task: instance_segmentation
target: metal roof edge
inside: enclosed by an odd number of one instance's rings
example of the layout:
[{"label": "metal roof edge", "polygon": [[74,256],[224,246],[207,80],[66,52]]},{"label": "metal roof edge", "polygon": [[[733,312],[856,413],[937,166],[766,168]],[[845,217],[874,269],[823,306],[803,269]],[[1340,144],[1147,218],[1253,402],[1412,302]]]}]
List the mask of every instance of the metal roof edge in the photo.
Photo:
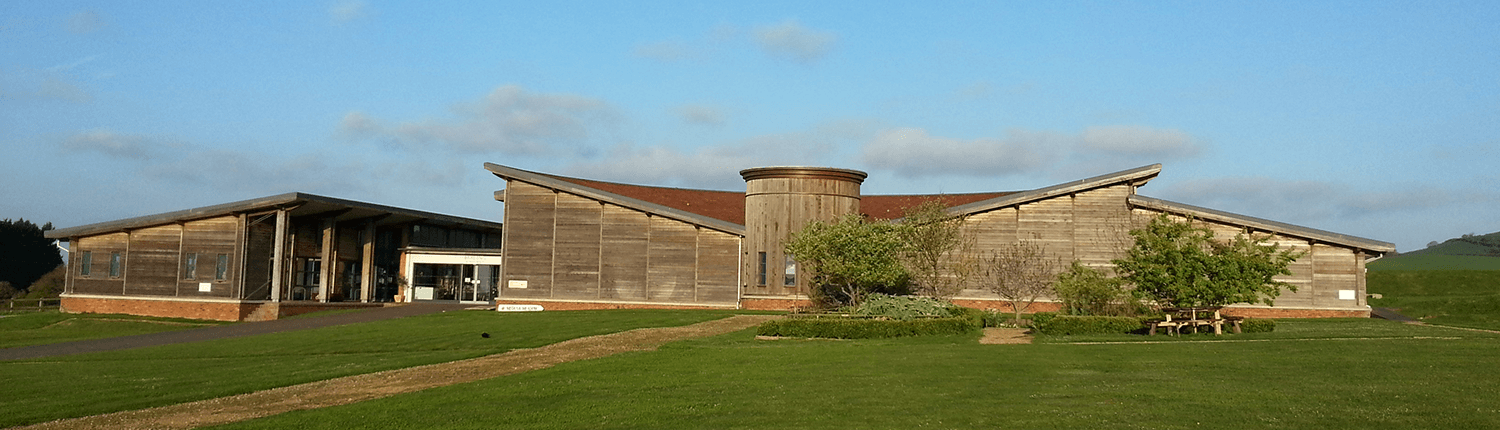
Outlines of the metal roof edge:
[{"label": "metal roof edge", "polygon": [[1395,251],[1395,246],[1391,243],[1342,234],[1285,223],[1185,204],[1139,195],[1132,195],[1126,199],[1130,205],[1151,209],[1188,215],[1204,219],[1230,223],[1290,236],[1295,236],[1356,248],[1385,253]]},{"label": "metal roof edge", "polygon": [[1029,191],[1025,191],[949,208],[947,213],[957,216],[962,216],[1030,202],[1043,199],[1122,182],[1133,182],[1138,186],[1144,184],[1158,175],[1163,167],[1158,163],[1131,169],[1064,183]]},{"label": "metal roof edge", "polygon": [[184,221],[190,221],[238,213],[253,212],[303,202],[315,201],[349,207],[369,209],[458,224],[479,226],[498,229],[502,227],[500,223],[369,203],[297,192],[281,194],[190,209],[142,216],[47,231],[45,237],[53,239],[61,239],[142,228]]},{"label": "metal roof edge", "polygon": [[557,179],[537,173],[487,162],[483,166],[493,174],[504,179],[514,179],[540,186],[618,205],[624,207],[740,236],[745,236],[746,232],[745,226],[617,194]]}]

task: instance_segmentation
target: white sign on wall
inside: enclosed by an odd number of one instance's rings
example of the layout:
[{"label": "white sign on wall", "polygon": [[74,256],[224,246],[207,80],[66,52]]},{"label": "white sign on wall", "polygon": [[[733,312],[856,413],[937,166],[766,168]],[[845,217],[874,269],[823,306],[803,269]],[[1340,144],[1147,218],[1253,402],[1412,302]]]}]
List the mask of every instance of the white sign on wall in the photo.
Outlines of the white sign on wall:
[{"label": "white sign on wall", "polygon": [[535,312],[544,310],[541,305],[517,304],[499,304],[497,307],[497,311],[502,312]]},{"label": "white sign on wall", "polygon": [[527,280],[510,280],[507,284],[507,288],[518,289],[523,289],[527,288]]},{"label": "white sign on wall", "polygon": [[202,282],[204,283],[199,283],[199,284],[198,288],[200,292],[211,292],[212,288],[212,284],[208,282]]},{"label": "white sign on wall", "polygon": [[1356,300],[1356,290],[1339,290],[1339,300]]}]

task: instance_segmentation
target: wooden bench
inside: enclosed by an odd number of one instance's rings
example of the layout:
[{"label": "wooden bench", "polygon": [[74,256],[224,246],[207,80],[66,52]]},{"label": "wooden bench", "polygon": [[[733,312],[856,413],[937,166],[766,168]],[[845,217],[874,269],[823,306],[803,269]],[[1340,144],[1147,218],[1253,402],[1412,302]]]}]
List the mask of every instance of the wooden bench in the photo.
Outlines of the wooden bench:
[{"label": "wooden bench", "polygon": [[[1188,308],[1190,309],[1168,309],[1163,321],[1150,321],[1146,322],[1149,329],[1148,335],[1155,335],[1158,328],[1167,329],[1167,335],[1179,335],[1183,327],[1191,328],[1194,334],[1198,333],[1199,327],[1204,326],[1213,326],[1214,334],[1219,335],[1223,334],[1223,326],[1226,322],[1230,323],[1233,333],[1241,333],[1240,322],[1244,319],[1240,317],[1221,317],[1219,308],[1211,308],[1213,312],[1213,318],[1197,319],[1197,312],[1210,310],[1208,309]],[[1178,315],[1178,320],[1173,318],[1174,314]],[[1182,320],[1183,315],[1188,317]]]}]

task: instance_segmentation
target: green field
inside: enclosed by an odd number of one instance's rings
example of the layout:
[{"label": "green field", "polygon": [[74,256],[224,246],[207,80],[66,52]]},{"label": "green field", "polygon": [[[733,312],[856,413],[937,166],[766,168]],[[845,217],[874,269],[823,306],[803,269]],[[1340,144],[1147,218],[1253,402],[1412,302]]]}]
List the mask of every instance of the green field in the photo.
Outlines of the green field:
[{"label": "green field", "polygon": [[1390,270],[1378,271],[1372,270],[1368,272],[1367,287],[1369,293],[1380,294],[1382,298],[1369,300],[1372,306],[1392,308],[1403,314],[1429,323],[1500,330],[1500,271],[1462,270]]},{"label": "green field", "polygon": [[1463,255],[1443,255],[1421,254],[1419,255],[1403,255],[1384,258],[1368,264],[1367,268],[1372,272],[1379,271],[1411,270],[1467,270],[1500,271],[1500,257]]},{"label": "green field", "polygon": [[161,318],[106,314],[66,314],[55,311],[16,313],[0,316],[0,348],[5,348],[152,333],[188,329],[225,323],[220,322],[171,318]]},{"label": "green field", "polygon": [[656,351],[632,353],[338,407],[290,413],[218,427],[228,429],[322,429],[823,428],[1128,428],[1179,429],[1500,428],[1500,389],[1493,382],[1500,379],[1500,339],[1498,335],[1367,319],[1282,320],[1276,333],[1253,336],[1195,337],[1189,339],[1223,341],[1147,343],[1162,338],[1124,335],[1099,338],[1119,344],[979,345],[974,336],[958,336],[846,341],[810,340],[755,341],[752,331],[672,343]]},{"label": "green field", "polygon": [[[0,381],[4,381],[4,396],[0,396],[0,428],[44,421],[187,402],[376,371],[458,360],[550,344],[575,338],[639,328],[683,325],[726,317],[732,311],[618,310],[531,313],[453,312],[366,323],[176,345],[18,361],[0,361]],[[480,337],[481,332],[491,333],[491,338]]]}]

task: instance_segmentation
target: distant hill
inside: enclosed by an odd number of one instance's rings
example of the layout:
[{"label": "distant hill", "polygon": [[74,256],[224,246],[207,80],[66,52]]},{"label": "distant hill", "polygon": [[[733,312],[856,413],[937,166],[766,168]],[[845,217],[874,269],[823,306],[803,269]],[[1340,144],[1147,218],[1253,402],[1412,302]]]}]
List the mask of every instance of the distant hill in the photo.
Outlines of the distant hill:
[{"label": "distant hill", "polygon": [[1450,239],[1424,249],[1386,257],[1369,264],[1369,270],[1500,270],[1500,232],[1483,235],[1465,235],[1459,238]]}]

